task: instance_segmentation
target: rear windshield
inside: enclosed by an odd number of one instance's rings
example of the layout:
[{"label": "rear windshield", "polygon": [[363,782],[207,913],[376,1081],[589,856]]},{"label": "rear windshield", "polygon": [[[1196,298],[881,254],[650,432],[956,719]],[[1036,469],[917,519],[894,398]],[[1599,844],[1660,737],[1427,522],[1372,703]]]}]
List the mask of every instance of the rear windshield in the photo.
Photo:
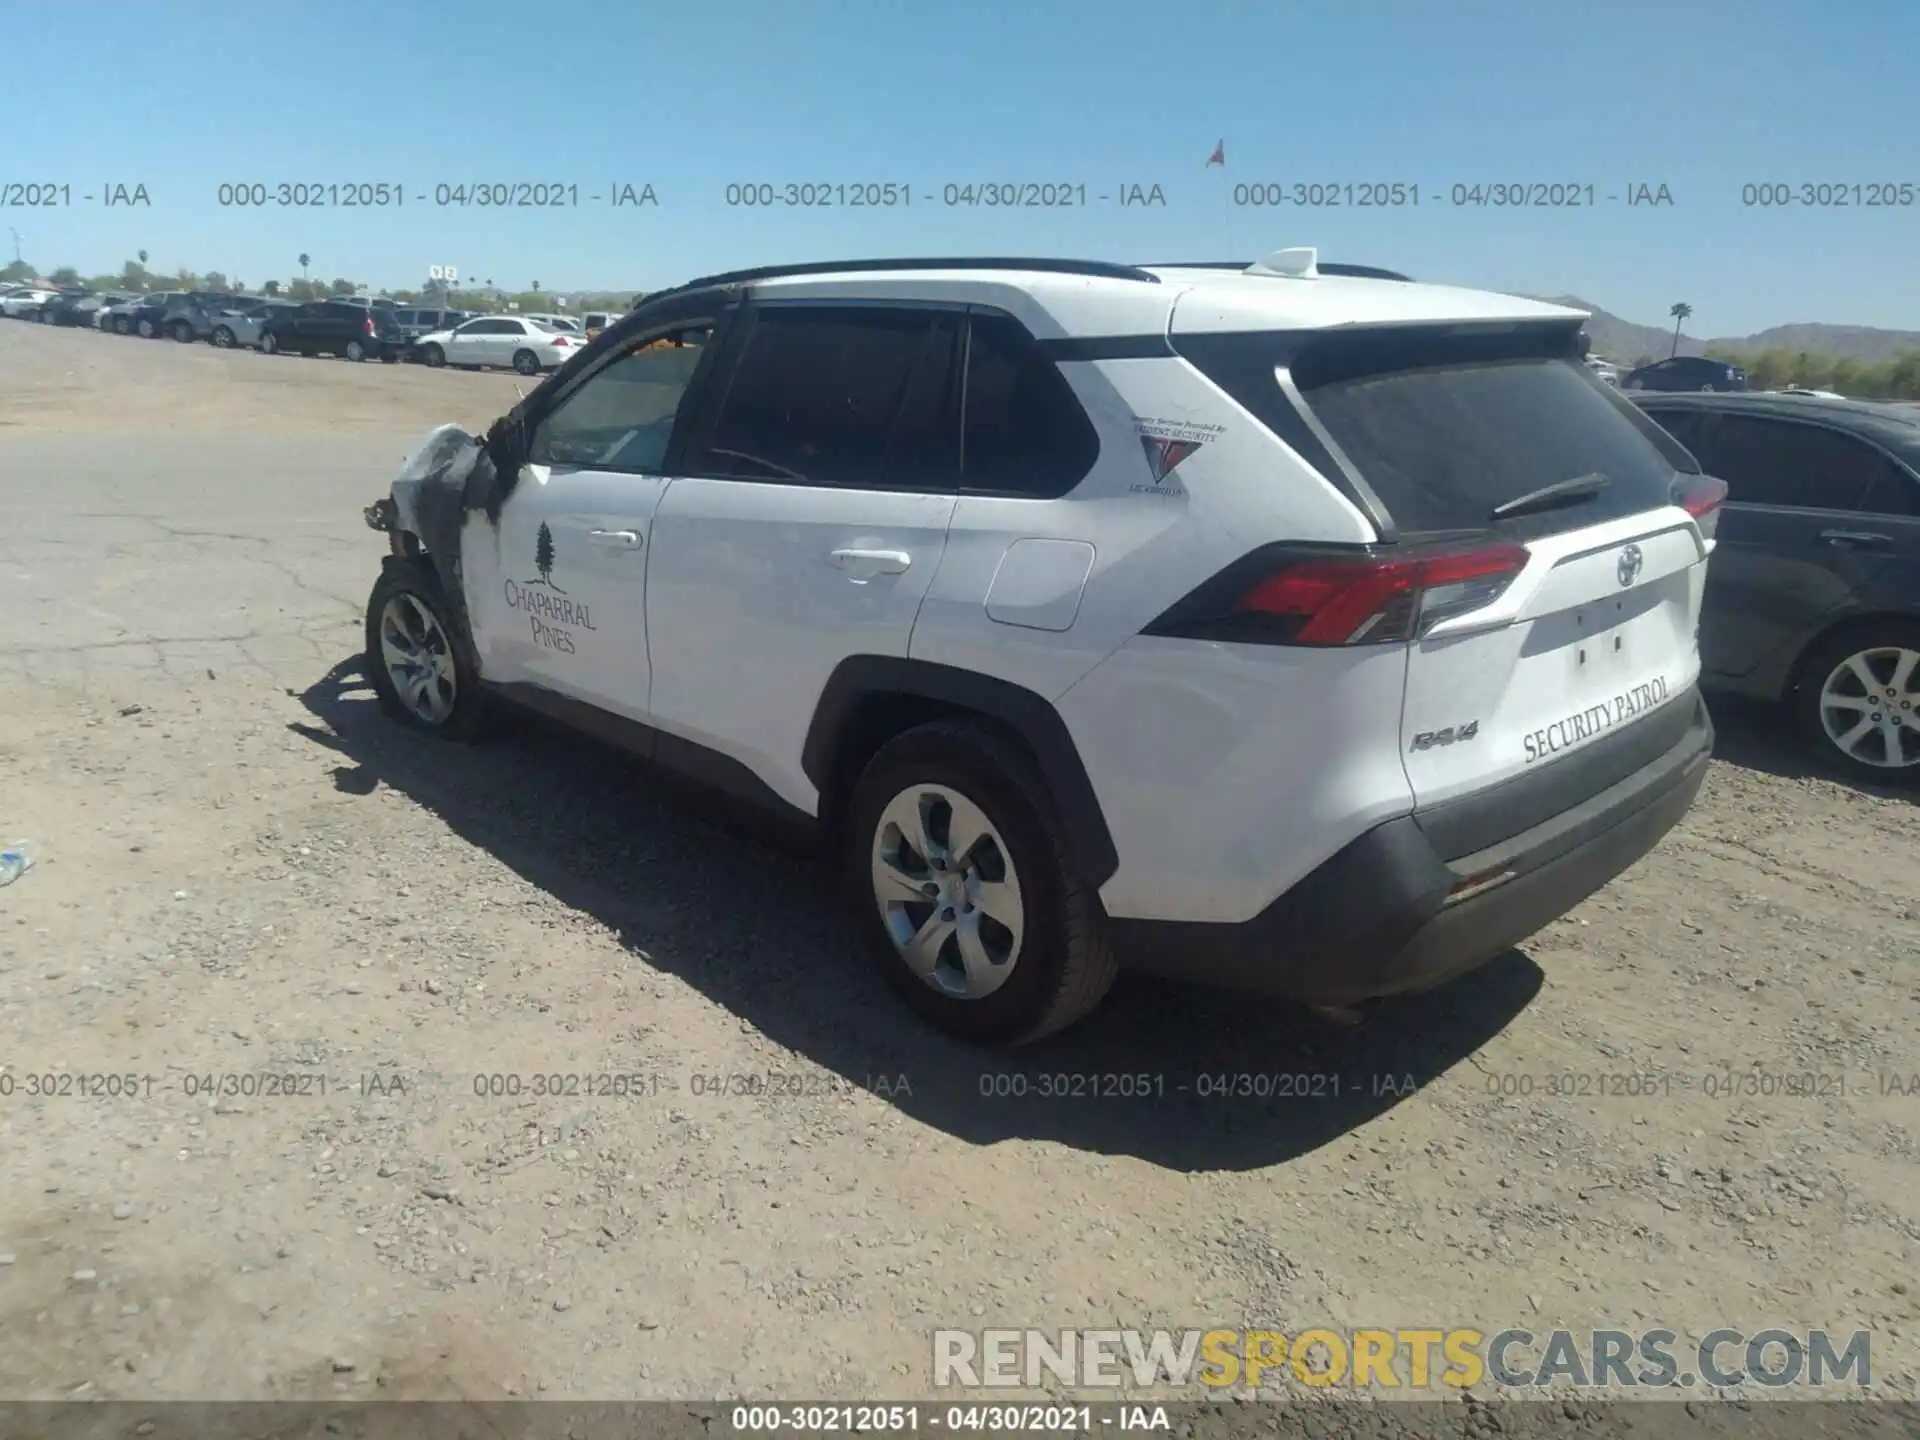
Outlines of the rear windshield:
[{"label": "rear windshield", "polygon": [[[1579,360],[1558,326],[1533,326],[1487,334],[1421,328],[1332,336],[1302,349],[1292,360],[1292,376],[1308,406],[1405,534],[1501,528],[1530,534],[1555,533],[1669,505],[1675,470],[1698,471],[1693,458]],[[1589,476],[1605,477],[1606,487],[1590,498],[1503,521],[1493,515],[1497,507],[1547,487]]]}]

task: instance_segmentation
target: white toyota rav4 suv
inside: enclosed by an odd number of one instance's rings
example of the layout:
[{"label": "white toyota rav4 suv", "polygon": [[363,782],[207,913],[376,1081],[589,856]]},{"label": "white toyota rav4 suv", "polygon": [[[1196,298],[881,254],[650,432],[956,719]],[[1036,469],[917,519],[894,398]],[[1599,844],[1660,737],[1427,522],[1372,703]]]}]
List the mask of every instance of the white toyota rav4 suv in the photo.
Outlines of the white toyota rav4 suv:
[{"label": "white toyota rav4 suv", "polygon": [[1017,1043],[1058,1030],[1096,1006],[1120,965],[1338,1005],[1435,986],[1523,941],[1644,855],[1687,810],[1703,780],[1714,733],[1697,691],[1696,619],[1723,486],[1582,362],[1582,313],[1494,293],[1429,285],[1288,249],[1245,268],[991,259],[859,261],[734,272],[648,296],[480,437],[446,426],[428,439],[366,519],[391,540],[365,623],[368,675],[391,714],[418,728],[469,738],[499,698],[571,723],[799,824],[834,847],[881,970],[923,1017],[972,1040]]}]

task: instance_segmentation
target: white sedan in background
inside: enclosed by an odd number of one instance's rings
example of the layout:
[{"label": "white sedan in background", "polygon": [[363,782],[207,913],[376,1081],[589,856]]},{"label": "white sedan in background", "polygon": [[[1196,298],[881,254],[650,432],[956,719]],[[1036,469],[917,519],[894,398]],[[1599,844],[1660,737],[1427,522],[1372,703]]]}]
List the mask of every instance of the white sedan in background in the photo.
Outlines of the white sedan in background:
[{"label": "white sedan in background", "polygon": [[583,336],[554,329],[530,317],[493,315],[476,318],[456,327],[422,336],[411,347],[412,354],[429,367],[482,368],[509,367],[526,376],[557,368],[587,343]]},{"label": "white sedan in background", "polygon": [[24,289],[12,292],[0,299],[0,312],[11,318],[18,318],[28,312],[36,312],[48,300],[54,298],[55,292],[43,289]]}]

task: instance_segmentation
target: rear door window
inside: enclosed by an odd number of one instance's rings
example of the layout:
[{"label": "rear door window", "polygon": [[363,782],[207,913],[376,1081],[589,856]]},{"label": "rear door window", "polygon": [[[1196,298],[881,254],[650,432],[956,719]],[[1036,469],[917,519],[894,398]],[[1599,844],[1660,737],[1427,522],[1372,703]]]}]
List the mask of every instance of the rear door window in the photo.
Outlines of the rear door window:
[{"label": "rear door window", "polygon": [[[1675,471],[1696,469],[1686,451],[1574,357],[1554,326],[1480,335],[1412,327],[1328,338],[1307,344],[1291,366],[1305,403],[1385,507],[1397,528],[1409,534],[1499,529],[1520,537],[1572,530],[1670,505]],[[1548,487],[1588,477],[1603,477],[1606,486],[1587,499],[1503,521],[1493,514],[1498,507]]]},{"label": "rear door window", "polygon": [[752,321],[709,441],[694,462],[695,473],[742,479],[875,489],[951,490],[957,485],[960,459],[960,423],[952,372],[957,363],[961,322],[956,314],[887,306],[766,306]]},{"label": "rear door window", "polygon": [[1702,430],[1701,459],[1711,473],[1728,482],[1728,503],[1788,508],[1852,511],[1862,508],[1870,489],[1904,478],[1896,466],[1866,442],[1825,427],[1778,419],[1716,414]]}]

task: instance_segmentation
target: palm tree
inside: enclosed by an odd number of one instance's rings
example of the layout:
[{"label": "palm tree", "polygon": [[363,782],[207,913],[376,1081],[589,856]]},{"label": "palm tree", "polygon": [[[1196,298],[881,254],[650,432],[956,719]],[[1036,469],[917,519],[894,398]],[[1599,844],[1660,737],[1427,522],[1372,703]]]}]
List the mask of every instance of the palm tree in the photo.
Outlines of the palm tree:
[{"label": "palm tree", "polygon": [[306,253],[302,253],[298,258],[303,274],[303,285],[308,281],[308,269],[310,262],[310,255]]},{"label": "palm tree", "polygon": [[137,257],[141,265],[145,267],[149,257],[149,251],[142,249],[137,252]]},{"label": "palm tree", "polygon": [[1677,349],[1682,323],[1693,315],[1693,308],[1685,302],[1676,303],[1670,307],[1670,315],[1676,321],[1672,348],[1670,352],[1670,359],[1677,354]]}]

